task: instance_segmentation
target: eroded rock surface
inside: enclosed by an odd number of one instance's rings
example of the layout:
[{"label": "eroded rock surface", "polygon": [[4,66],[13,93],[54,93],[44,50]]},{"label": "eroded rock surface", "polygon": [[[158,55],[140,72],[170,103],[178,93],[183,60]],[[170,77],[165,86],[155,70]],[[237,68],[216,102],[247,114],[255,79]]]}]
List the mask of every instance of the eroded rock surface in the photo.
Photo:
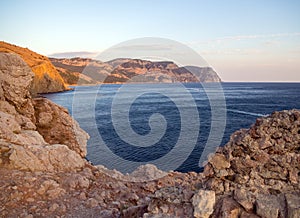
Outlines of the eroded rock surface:
[{"label": "eroded rock surface", "polygon": [[[1,41],[0,42],[0,53],[10,53],[17,54],[24,60],[34,73],[35,77],[31,82],[32,84],[30,88],[31,93],[41,93],[56,92],[63,91],[68,89],[64,82],[63,78],[61,76],[57,71],[48,58],[42,55],[36,53],[32,51],[27,48],[24,48]],[[19,75],[20,72],[14,71]],[[12,82],[11,86],[15,86]]]},{"label": "eroded rock surface", "polygon": [[15,169],[37,171],[71,171],[84,167],[86,163],[83,158],[86,154],[86,143],[89,136],[81,130],[76,121],[71,118],[66,110],[59,106],[45,99],[32,99],[29,91],[34,75],[31,70],[23,60],[17,55],[5,53],[0,53],[0,124],[1,165],[10,169]]},{"label": "eroded rock surface", "polygon": [[[286,194],[297,202],[300,198],[300,116],[300,110],[292,110],[288,111],[275,112],[267,118],[259,118],[256,122],[250,129],[237,131],[231,137],[230,141],[223,147],[218,149],[216,154],[210,159],[204,170],[205,178],[202,185],[207,189],[215,191],[219,198],[217,205],[222,204],[224,208],[234,208],[225,204],[223,196],[227,196],[227,201],[236,202],[230,204],[239,207],[239,211],[230,216],[237,217],[246,212],[263,217],[285,217],[290,213],[292,217],[296,217],[293,213],[298,213],[296,208],[292,209],[287,206]],[[217,213],[217,217],[223,214]],[[219,209],[224,212],[226,209]]]}]

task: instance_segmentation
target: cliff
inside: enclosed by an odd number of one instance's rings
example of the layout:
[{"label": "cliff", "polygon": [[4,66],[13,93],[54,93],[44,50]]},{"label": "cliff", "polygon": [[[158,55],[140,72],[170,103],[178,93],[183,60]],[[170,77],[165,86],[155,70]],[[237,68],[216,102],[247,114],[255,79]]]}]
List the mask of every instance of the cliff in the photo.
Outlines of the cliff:
[{"label": "cliff", "polygon": [[85,160],[87,135],[69,115],[67,110],[43,98],[32,98],[29,90],[34,74],[18,55],[1,53],[0,59],[0,217],[141,217],[145,218],[162,217],[230,217],[234,218],[243,217],[289,217],[296,218],[300,216],[300,110],[275,112],[268,117],[257,119],[256,123],[248,129],[240,130],[232,134],[230,141],[223,147],[218,148],[216,154],[212,154],[202,173],[162,172],[152,165],[142,166],[129,175],[124,175],[114,170],[109,170],[102,166],[93,166]]},{"label": "cliff", "polygon": [[51,61],[68,84],[94,84],[102,82],[107,83],[124,83],[128,82],[143,83],[153,83],[194,82],[220,82],[221,80],[217,74],[212,68],[206,67],[196,67],[194,66],[180,67],[172,62],[155,62],[137,59],[117,59],[106,62],[103,62],[85,58],[60,59],[50,58]]},{"label": "cliff", "polygon": [[98,61],[87,58],[80,58],[62,59],[50,58],[50,60],[55,67],[63,78],[66,83],[70,85],[85,84],[96,84],[100,82],[98,81],[103,81],[108,75],[111,70],[112,72],[112,67],[108,64]]},{"label": "cliff", "polygon": [[63,91],[68,89],[65,84],[61,76],[57,71],[48,58],[42,55],[36,53],[32,51],[27,48],[24,48],[1,41],[0,42],[0,52],[10,53],[14,53],[19,55],[28,65],[34,73],[35,75],[34,79],[31,86],[31,93],[43,93],[56,92]]}]

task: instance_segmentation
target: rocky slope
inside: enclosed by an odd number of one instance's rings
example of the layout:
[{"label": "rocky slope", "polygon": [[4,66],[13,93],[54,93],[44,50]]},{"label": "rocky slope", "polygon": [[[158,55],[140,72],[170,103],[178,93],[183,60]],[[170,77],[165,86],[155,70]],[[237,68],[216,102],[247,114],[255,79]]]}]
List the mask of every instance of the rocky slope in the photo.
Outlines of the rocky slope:
[{"label": "rocky slope", "polygon": [[57,71],[48,58],[42,55],[36,53],[28,49],[17,46],[1,41],[0,42],[0,52],[10,53],[14,53],[19,55],[27,63],[34,73],[35,75],[31,88],[31,93],[41,93],[56,92],[63,91],[68,89],[65,84],[61,76]]},{"label": "rocky slope", "polygon": [[50,58],[53,64],[58,70],[68,84],[91,84],[99,82],[110,83],[123,83],[128,82],[147,83],[147,82],[156,83],[191,82],[220,82],[221,80],[212,68],[205,68],[189,66],[185,67],[180,67],[172,62],[154,62],[136,59],[117,59],[106,62],[95,61],[95,60],[84,58],[60,59]]},{"label": "rocky slope", "polygon": [[155,217],[252,217],[291,217],[296,218],[300,217],[300,110],[276,112],[266,118],[260,118],[250,129],[238,131],[231,136],[231,140],[210,157],[203,173],[194,173],[162,172],[152,165],[142,166],[129,175],[123,175],[116,171],[107,169],[102,166],[93,166],[85,160],[87,135],[69,115],[65,109],[43,98],[32,98],[29,92],[29,88],[34,75],[29,68],[17,55],[7,54],[0,54],[0,213],[0,217],[142,217],[146,218]]},{"label": "rocky slope", "polygon": [[79,58],[63,59],[49,58],[52,63],[56,68],[66,83],[70,85],[85,84],[96,84],[100,81],[103,81],[113,69],[110,65],[105,63],[87,58]]}]

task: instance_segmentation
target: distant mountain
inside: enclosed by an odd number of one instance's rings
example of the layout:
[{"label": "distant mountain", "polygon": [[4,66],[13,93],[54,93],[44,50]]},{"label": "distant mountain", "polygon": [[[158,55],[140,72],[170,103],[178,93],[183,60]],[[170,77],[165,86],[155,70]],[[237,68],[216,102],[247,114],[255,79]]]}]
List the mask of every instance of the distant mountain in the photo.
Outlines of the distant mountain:
[{"label": "distant mountain", "polygon": [[174,63],[169,61],[155,62],[137,59],[116,59],[105,62],[98,61],[87,58],[80,58],[78,57],[69,59],[65,58],[61,59],[51,58],[50,59],[53,64],[64,79],[66,83],[74,85],[79,84],[95,84],[103,82],[104,83],[123,83],[127,82],[144,83],[168,83],[181,82],[185,83],[190,82],[220,82],[221,79],[213,69],[209,67],[198,67],[194,66],[180,67]]},{"label": "distant mountain", "polygon": [[113,69],[111,65],[98,61],[87,58],[70,58],[72,59],[62,58],[64,59],[49,58],[52,63],[56,68],[66,83],[70,85],[85,84],[96,84],[100,82],[98,81],[103,81]]},{"label": "distant mountain", "polygon": [[58,72],[56,68],[55,68],[47,57],[39,54],[32,51],[27,48],[24,48],[1,41],[0,42],[0,52],[10,53],[14,53],[19,55],[29,66],[32,70],[34,72],[35,76],[32,83],[31,90],[32,94],[39,93],[43,93],[56,92],[63,91],[68,89],[62,77]]}]

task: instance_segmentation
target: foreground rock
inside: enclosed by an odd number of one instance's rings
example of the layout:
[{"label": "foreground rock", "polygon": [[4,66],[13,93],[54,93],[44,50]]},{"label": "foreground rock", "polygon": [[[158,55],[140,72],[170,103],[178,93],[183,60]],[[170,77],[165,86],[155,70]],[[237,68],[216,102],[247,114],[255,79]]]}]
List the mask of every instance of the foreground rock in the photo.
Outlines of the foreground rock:
[{"label": "foreground rock", "polygon": [[0,128],[1,162],[1,166],[11,169],[15,169],[35,171],[72,171],[84,167],[86,163],[82,158],[86,155],[86,143],[89,136],[81,130],[76,122],[68,114],[66,110],[55,104],[45,99],[32,99],[29,91],[34,75],[30,69],[19,56],[11,54],[0,53],[0,120],[1,124]]},{"label": "foreground rock", "polygon": [[276,112],[266,118],[260,118],[250,129],[238,131],[232,135],[229,142],[210,158],[202,174],[193,173],[163,172],[152,165],[141,166],[131,174],[124,175],[114,170],[109,170],[102,166],[93,166],[85,161],[87,135],[69,115],[65,109],[43,98],[32,99],[29,90],[34,75],[29,68],[17,55],[0,54],[0,217],[141,217],[148,218],[153,217],[264,217],[269,218],[282,217],[300,218],[300,163],[300,110]]},{"label": "foreground rock", "polygon": [[289,214],[289,217],[299,217],[299,206],[291,205],[289,199],[293,199],[297,203],[300,199],[300,112],[299,110],[293,110],[289,111],[275,112],[267,118],[259,118],[256,122],[250,129],[237,131],[232,135],[230,140],[223,148],[219,148],[217,152],[205,167],[204,172],[205,178],[202,185],[207,189],[215,191],[218,196],[218,201],[216,204],[219,208],[214,213],[216,217],[222,216],[223,212],[228,209],[230,213],[234,213],[233,217],[236,217],[247,214],[256,214],[262,217],[285,217]]},{"label": "foreground rock", "polygon": [[56,92],[63,91],[68,89],[65,84],[62,77],[57,71],[48,58],[42,55],[36,53],[26,48],[24,48],[1,41],[0,42],[0,52],[11,53],[18,54],[28,65],[35,74],[30,91],[33,93],[41,93]]}]

